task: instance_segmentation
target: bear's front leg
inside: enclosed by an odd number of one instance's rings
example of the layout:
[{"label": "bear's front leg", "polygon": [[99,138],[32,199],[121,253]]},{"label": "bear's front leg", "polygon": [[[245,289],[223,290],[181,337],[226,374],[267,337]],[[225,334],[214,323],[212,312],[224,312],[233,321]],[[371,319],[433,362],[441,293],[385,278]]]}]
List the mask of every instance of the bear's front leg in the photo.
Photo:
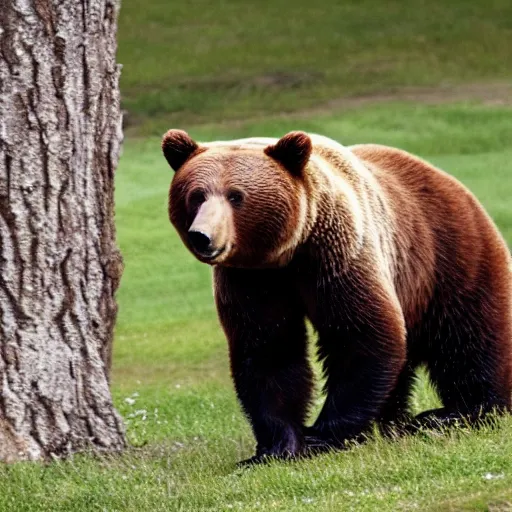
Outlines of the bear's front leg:
[{"label": "bear's front leg", "polygon": [[305,429],[306,441],[314,452],[332,448],[343,448],[346,440],[362,440],[373,422],[377,419],[382,408],[397,382],[398,377],[406,361],[406,333],[402,310],[391,286],[375,278],[380,274],[367,270],[359,272],[353,269],[337,279],[323,282],[328,284],[317,290],[317,304],[313,321],[319,333],[319,355],[322,360],[326,376],[326,400],[317,420],[312,427]]},{"label": "bear's front leg", "polygon": [[256,456],[244,462],[262,462],[270,457],[285,458],[299,456],[303,450],[303,426],[311,396],[312,384],[312,373],[307,357],[307,350],[304,309],[293,290],[292,284],[287,269],[249,270],[226,268],[214,268],[215,296],[220,320],[229,343],[231,370],[238,398],[251,424],[257,443]]}]

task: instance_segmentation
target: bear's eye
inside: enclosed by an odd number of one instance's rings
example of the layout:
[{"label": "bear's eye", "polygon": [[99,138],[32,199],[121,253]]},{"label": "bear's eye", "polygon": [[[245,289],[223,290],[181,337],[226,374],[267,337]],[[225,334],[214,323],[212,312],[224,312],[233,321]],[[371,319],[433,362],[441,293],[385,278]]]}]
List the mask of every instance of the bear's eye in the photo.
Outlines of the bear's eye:
[{"label": "bear's eye", "polygon": [[237,207],[241,205],[243,201],[244,197],[242,193],[236,190],[232,190],[228,192],[227,197],[228,201],[234,206]]},{"label": "bear's eye", "polygon": [[195,210],[195,209],[199,208],[200,205],[205,202],[206,197],[204,191],[200,190],[195,190],[190,194],[189,199],[189,204],[191,208]]}]

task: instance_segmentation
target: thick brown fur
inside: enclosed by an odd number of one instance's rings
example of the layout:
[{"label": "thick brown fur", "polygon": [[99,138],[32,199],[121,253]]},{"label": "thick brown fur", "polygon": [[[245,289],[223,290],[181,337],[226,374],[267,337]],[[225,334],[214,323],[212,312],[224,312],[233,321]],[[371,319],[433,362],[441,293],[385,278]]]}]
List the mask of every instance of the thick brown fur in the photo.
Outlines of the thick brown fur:
[{"label": "thick brown fur", "polygon": [[[214,265],[215,298],[220,320],[229,342],[232,375],[240,401],[252,425],[257,442],[256,460],[269,455],[283,457],[304,454],[311,448],[342,447],[347,439],[359,438],[376,421],[386,430],[390,424],[414,426],[430,420],[451,420],[465,417],[471,421],[494,409],[503,411],[511,409],[512,371],[512,269],[509,249],[488,215],[472,194],[454,178],[405,151],[377,145],[342,146],[324,137],[295,131],[279,140],[258,138],[198,145],[180,132],[168,132],[166,139],[178,133],[180,153],[173,155],[174,141],[163,139],[167,160],[180,163],[170,188],[169,217],[186,245],[202,261]],[[305,427],[312,390],[312,372],[307,358],[306,317],[319,333],[318,348],[326,376],[326,402],[313,427]],[[443,402],[443,410],[430,411],[409,423],[409,397],[416,367],[425,364]]]}]

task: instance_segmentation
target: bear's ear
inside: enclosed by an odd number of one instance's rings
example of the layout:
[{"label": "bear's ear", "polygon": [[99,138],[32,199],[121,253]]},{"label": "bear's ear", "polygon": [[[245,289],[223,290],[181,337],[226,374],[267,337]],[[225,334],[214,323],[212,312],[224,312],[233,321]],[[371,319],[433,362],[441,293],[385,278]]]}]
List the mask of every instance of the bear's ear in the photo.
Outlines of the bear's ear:
[{"label": "bear's ear", "polygon": [[295,131],[289,133],[284,136],[274,145],[268,146],[264,151],[267,155],[279,162],[289,171],[296,175],[300,175],[309,160],[312,150],[312,143],[310,138],[306,133],[299,131]]},{"label": "bear's ear", "polygon": [[199,147],[198,145],[185,131],[176,129],[170,129],[164,136],[162,142],[162,149],[165,157],[171,167],[174,171],[178,171],[181,167],[192,155]]}]

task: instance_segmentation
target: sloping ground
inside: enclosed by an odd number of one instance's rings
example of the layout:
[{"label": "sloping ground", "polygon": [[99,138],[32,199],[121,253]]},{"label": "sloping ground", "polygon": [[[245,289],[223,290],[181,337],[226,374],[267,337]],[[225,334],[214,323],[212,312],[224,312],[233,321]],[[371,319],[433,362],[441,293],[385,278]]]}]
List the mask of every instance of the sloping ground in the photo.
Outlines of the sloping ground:
[{"label": "sloping ground", "polygon": [[412,103],[420,105],[469,104],[478,104],[484,106],[512,106],[512,81],[425,87],[409,87],[395,88],[391,91],[384,93],[373,93],[337,98],[316,106],[292,111],[261,112],[241,119],[235,118],[221,118],[215,117],[209,120],[178,118],[164,114],[156,115],[150,118],[140,118],[132,123],[133,119],[129,113],[125,112],[129,119],[125,124],[125,131],[128,136],[155,135],[162,135],[169,127],[176,126],[187,129],[193,129],[202,126],[218,126],[227,129],[251,125],[260,121],[305,119],[316,116],[322,116],[328,114],[336,114],[343,115],[344,111],[390,103]]},{"label": "sloping ground", "polygon": [[[257,115],[250,118],[227,120],[215,123],[200,123],[206,126],[214,126],[218,125],[225,129],[247,126],[259,121],[284,120],[300,120],[317,116],[334,115],[342,116],[345,111],[366,108],[386,103],[401,104],[413,103],[419,105],[472,104],[477,104],[483,106],[512,106],[512,82],[493,83],[464,84],[458,85],[426,87],[409,87],[397,88],[387,93],[376,93],[335,99],[318,106],[292,112],[275,112]],[[128,129],[128,133],[136,133],[142,126],[138,126],[135,130]],[[158,122],[153,122],[145,126],[158,126]],[[191,125],[197,129],[198,125]]]},{"label": "sloping ground", "polygon": [[[250,118],[281,112],[287,113],[318,108],[338,98],[342,99],[372,95],[394,96],[403,94],[428,96],[430,92],[419,93],[415,87],[447,87],[468,83],[504,82],[512,78],[512,3],[508,0],[430,0],[359,0],[312,2],[308,0],[263,0],[255,3],[238,0],[195,0],[191,3],[181,2],[124,0],[120,17],[118,60],[124,65],[121,84],[127,125],[132,133],[160,133],[164,126],[198,124]],[[475,89],[463,93],[464,98],[486,94]]]}]

